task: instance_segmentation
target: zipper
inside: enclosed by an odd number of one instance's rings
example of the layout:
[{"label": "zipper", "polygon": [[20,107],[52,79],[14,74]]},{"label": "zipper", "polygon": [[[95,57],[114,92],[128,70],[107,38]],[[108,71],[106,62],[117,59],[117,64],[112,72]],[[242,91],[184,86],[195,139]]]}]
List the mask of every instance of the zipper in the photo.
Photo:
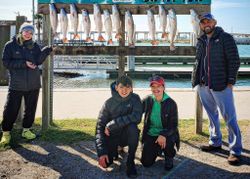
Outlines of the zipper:
[{"label": "zipper", "polygon": [[207,60],[208,66],[208,70],[207,74],[208,80],[207,78],[208,82],[208,85],[209,89],[211,85],[210,82],[210,40],[208,41],[207,50],[207,58],[208,62]]}]

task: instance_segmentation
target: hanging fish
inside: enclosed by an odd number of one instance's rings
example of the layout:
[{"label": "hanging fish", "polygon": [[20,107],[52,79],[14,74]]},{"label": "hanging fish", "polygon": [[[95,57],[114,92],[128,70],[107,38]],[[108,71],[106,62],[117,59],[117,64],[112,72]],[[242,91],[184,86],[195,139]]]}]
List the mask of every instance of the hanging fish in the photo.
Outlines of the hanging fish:
[{"label": "hanging fish", "polygon": [[105,40],[102,35],[102,27],[103,29],[102,17],[100,8],[101,7],[97,4],[92,5],[94,6],[94,20],[97,32],[98,32],[98,41],[105,41]]},{"label": "hanging fish", "polygon": [[155,20],[154,15],[152,11],[153,10],[147,10],[147,14],[148,22],[149,33],[151,37],[152,40],[151,43],[153,46],[160,44],[159,43],[156,39],[156,33]]},{"label": "hanging fish", "polygon": [[53,4],[49,4],[50,14],[50,23],[52,28],[52,32],[54,37],[57,36],[57,31],[58,21],[58,17],[56,8],[54,4],[52,3]]},{"label": "hanging fish", "polygon": [[67,43],[68,42],[67,38],[68,26],[68,19],[66,11],[65,12],[64,8],[61,8],[60,13],[60,18],[61,32],[63,37],[62,39],[63,43]]},{"label": "hanging fish", "polygon": [[71,29],[73,29],[74,34],[73,39],[80,39],[80,37],[78,33],[77,34],[78,26],[78,14],[75,4],[70,4],[70,15]]},{"label": "hanging fish", "polygon": [[170,49],[172,51],[176,50],[175,49],[174,41],[175,41],[177,33],[177,19],[176,14],[174,10],[175,9],[171,9],[169,10],[168,11],[168,15],[169,33]]},{"label": "hanging fish", "polygon": [[199,16],[196,12],[195,10],[191,9],[190,10],[191,22],[193,30],[194,37],[193,38],[193,45],[196,45],[197,41],[197,39],[200,35],[201,32],[199,22],[200,22],[199,17]]},{"label": "hanging fish", "polygon": [[108,42],[106,43],[110,44],[113,44],[112,37],[112,22],[110,14],[108,10],[104,10],[104,23],[105,31],[107,36]]},{"label": "hanging fish", "polygon": [[159,15],[160,27],[162,30],[162,34],[161,38],[166,39],[168,35],[167,31],[166,33],[167,21],[167,13],[164,7],[162,6],[164,5],[160,5],[158,6],[159,8]]},{"label": "hanging fish", "polygon": [[82,12],[82,23],[84,31],[86,35],[86,37],[85,41],[88,42],[92,42],[90,35],[91,27],[91,23],[88,11],[85,9],[83,9]]},{"label": "hanging fish", "polygon": [[121,33],[121,23],[119,11],[116,5],[112,5],[112,15],[113,25],[116,33],[115,38],[118,39],[118,40],[122,38]]},{"label": "hanging fish", "polygon": [[134,47],[135,45],[135,26],[132,15],[128,9],[125,13],[125,23],[127,32],[128,42],[128,46],[130,47]]}]

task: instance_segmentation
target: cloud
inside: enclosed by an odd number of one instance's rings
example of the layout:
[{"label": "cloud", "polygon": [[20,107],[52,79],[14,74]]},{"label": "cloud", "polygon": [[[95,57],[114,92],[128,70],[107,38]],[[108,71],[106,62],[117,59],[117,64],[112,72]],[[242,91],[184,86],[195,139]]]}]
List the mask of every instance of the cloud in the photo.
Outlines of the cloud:
[{"label": "cloud", "polygon": [[221,9],[236,8],[250,8],[250,2],[248,1],[244,2],[240,1],[242,2],[227,2],[220,0],[222,1],[218,0],[214,0],[212,4],[212,9],[214,10]]}]

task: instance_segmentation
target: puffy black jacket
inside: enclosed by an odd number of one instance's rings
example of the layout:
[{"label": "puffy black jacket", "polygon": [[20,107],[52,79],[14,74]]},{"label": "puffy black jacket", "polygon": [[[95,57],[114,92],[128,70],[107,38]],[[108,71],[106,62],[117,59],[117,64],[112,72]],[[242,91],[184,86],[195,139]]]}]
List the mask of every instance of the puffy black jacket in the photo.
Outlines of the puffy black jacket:
[{"label": "puffy black jacket", "polygon": [[[180,140],[178,128],[178,110],[176,102],[171,98],[170,97],[165,100],[161,102],[161,118],[163,129],[160,133],[160,135],[164,136],[168,139],[166,140],[171,140],[175,143],[178,150],[179,150],[180,144]],[[145,136],[148,132],[150,125],[150,118],[152,111],[154,101],[151,95],[150,95],[143,99],[143,112],[145,113],[144,120],[144,124],[142,136],[142,142],[143,144]]]},{"label": "puffy black jacket", "polygon": [[226,88],[227,85],[230,84],[234,85],[236,81],[237,73],[240,65],[240,61],[237,47],[235,42],[232,36],[224,31],[221,27],[216,27],[214,33],[210,39],[208,47],[206,47],[206,40],[207,38],[205,34],[198,39],[196,51],[196,63],[195,63],[192,75],[192,86],[194,87],[199,84],[201,84],[201,76],[203,65],[202,61],[204,60],[205,56],[207,51],[206,63],[208,64],[207,70],[208,74],[207,75],[208,77],[206,83],[212,89],[216,91],[220,91]]},{"label": "puffy black jacket", "polygon": [[121,97],[115,89],[115,83],[111,83],[111,89],[112,97],[109,98],[104,104],[99,114],[99,115],[96,127],[96,143],[97,153],[99,157],[103,155],[108,154],[106,143],[106,138],[104,132],[106,126],[109,130],[111,134],[122,129],[124,127],[131,123],[139,124],[141,120],[142,112],[142,104],[140,98],[137,94],[133,93],[131,93],[128,97],[124,98]]},{"label": "puffy black jacket", "polygon": [[13,37],[13,39],[5,44],[2,60],[3,60],[3,65],[8,69],[10,77],[9,84],[9,88],[12,90],[23,91],[27,91],[39,89],[41,87],[40,76],[40,72],[38,67],[35,69],[31,69],[26,65],[26,61],[30,61],[35,64],[40,66],[52,50],[52,48],[46,47],[41,50],[38,44],[36,43],[33,44],[32,48],[28,48],[25,42],[21,45],[18,41],[16,37]]}]

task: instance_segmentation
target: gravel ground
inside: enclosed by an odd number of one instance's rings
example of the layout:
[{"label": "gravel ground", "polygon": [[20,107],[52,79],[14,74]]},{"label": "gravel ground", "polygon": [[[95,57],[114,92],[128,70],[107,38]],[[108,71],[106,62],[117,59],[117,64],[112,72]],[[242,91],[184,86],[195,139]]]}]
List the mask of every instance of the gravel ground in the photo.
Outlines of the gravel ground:
[{"label": "gravel ground", "polygon": [[[113,178],[117,179],[122,178],[126,178],[125,167],[126,156],[121,157],[110,167],[106,171],[99,168],[96,161],[97,159],[95,149],[94,141],[88,141],[76,143],[69,146],[63,145],[56,145],[51,143],[34,141],[28,144],[22,145],[15,148],[0,152],[0,178],[30,178],[28,179],[36,178],[42,179],[43,178],[89,178],[93,179],[100,178]],[[200,144],[181,143],[181,148],[174,160],[174,168],[169,172],[164,171],[163,166],[164,162],[163,158],[158,157],[157,161],[151,168],[144,168],[139,161],[141,148],[139,145],[137,152],[136,166],[137,166],[139,179],[155,178],[214,178],[250,178],[250,129],[247,133],[243,135],[243,140],[244,148],[242,156],[242,163],[238,166],[231,166],[227,163],[228,149],[227,144],[225,141],[221,151],[213,153],[207,153],[201,152],[198,148]]]}]

